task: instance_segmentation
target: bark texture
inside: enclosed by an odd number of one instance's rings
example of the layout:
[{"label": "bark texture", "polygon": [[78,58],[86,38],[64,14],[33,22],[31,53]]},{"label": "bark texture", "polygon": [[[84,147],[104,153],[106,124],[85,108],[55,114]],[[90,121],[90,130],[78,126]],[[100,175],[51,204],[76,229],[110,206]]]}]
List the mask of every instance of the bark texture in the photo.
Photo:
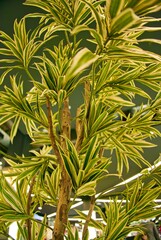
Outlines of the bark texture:
[{"label": "bark texture", "polygon": [[[68,214],[70,201],[71,189],[71,182],[70,177],[67,172],[64,165],[63,159],[61,159],[60,154],[58,154],[60,167],[61,167],[61,172],[60,189],[58,199],[58,203],[55,221],[54,224],[54,229],[52,239],[55,240],[63,240],[68,218]],[[63,150],[65,154],[68,154],[65,140],[64,136],[70,139],[70,117],[69,102],[67,98],[64,102],[64,107],[62,113],[61,120],[62,120],[61,124],[61,128],[60,143]]]},{"label": "bark texture", "polygon": [[58,204],[55,221],[54,225],[53,238],[51,239],[56,240],[62,240],[64,239],[64,235],[67,223],[68,215],[68,207],[70,202],[70,198],[71,186],[70,179],[65,169],[66,168],[63,168],[62,173],[62,177],[60,185],[60,192]]}]

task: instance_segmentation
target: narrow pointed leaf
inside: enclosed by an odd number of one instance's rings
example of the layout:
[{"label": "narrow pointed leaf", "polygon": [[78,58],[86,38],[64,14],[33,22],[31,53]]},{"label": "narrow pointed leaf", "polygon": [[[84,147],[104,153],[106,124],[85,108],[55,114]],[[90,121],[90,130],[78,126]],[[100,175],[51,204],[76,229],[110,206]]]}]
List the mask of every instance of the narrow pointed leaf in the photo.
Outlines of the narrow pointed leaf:
[{"label": "narrow pointed leaf", "polygon": [[127,9],[123,11],[117,16],[112,20],[111,26],[111,30],[110,34],[112,35],[119,34],[131,27],[137,22],[139,18],[138,18],[132,10],[132,9],[128,8],[130,9]]}]

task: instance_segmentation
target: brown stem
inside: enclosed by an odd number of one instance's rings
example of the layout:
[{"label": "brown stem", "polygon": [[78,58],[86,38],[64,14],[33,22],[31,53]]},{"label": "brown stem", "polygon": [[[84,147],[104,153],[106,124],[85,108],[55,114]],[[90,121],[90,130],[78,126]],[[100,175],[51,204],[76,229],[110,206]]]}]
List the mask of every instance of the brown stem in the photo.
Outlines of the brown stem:
[{"label": "brown stem", "polygon": [[92,198],[91,199],[88,213],[85,224],[84,225],[82,236],[82,239],[85,239],[86,235],[87,235],[88,227],[92,214],[93,210],[94,210],[95,202],[95,195],[94,195],[90,197]]},{"label": "brown stem", "polygon": [[[27,213],[29,217],[30,215],[30,211],[32,200],[32,196],[31,196],[33,189],[35,181],[36,175],[35,175],[32,180],[30,186],[28,194],[27,205]],[[28,232],[28,240],[29,240],[33,239],[30,237],[32,236],[31,233],[31,219],[27,219],[26,223]]]},{"label": "brown stem", "polygon": [[[63,240],[68,218],[68,214],[70,201],[71,189],[71,181],[70,177],[67,172],[62,159],[60,159],[59,164],[60,162],[61,172],[61,177],[59,193],[58,199],[58,203],[55,221],[54,225],[54,229],[52,239],[55,240]],[[60,143],[63,150],[65,154],[68,154],[65,137],[66,138],[70,139],[70,118],[69,101],[67,98],[64,102],[64,107],[62,111],[61,118],[61,139]],[[51,141],[54,141],[54,139],[50,133]],[[48,122],[51,122],[50,118]],[[54,144],[53,147],[55,147]]]},{"label": "brown stem", "polygon": [[64,102],[64,107],[62,111],[62,115],[61,118],[62,122],[61,127],[61,134],[69,138],[70,140],[70,135],[71,131],[70,126],[71,116],[69,106],[69,99],[67,98]]},{"label": "brown stem", "polygon": [[48,95],[47,97],[46,95],[47,114],[48,114],[49,132],[49,135],[51,142],[52,147],[56,156],[57,156],[58,161],[59,165],[61,162],[61,158],[58,147],[57,146],[55,136],[53,130],[52,117],[51,112],[52,114],[51,105]]},{"label": "brown stem", "polygon": [[62,173],[62,178],[60,184],[60,191],[59,198],[56,215],[54,227],[53,238],[51,239],[56,240],[63,240],[64,238],[64,233],[67,225],[68,213],[68,208],[70,203],[71,185],[70,177],[68,175],[65,168],[63,166]]}]

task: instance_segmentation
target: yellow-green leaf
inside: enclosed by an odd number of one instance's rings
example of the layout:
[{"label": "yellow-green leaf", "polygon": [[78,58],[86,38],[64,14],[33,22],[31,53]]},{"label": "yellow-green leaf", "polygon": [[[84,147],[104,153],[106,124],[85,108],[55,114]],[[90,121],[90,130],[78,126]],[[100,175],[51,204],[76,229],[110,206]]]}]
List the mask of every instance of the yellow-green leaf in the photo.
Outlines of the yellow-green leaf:
[{"label": "yellow-green leaf", "polygon": [[120,34],[121,33],[131,27],[138,21],[139,17],[136,16],[132,9],[128,8],[130,9],[126,9],[119,14],[119,15],[112,19],[111,26],[111,30],[110,35]]}]

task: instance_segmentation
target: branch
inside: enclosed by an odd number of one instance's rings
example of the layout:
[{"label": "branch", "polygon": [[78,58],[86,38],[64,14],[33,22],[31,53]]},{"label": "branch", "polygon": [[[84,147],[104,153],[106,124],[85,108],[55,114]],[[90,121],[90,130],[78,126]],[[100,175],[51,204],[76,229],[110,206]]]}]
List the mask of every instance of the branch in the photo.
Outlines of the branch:
[{"label": "branch", "polygon": [[71,130],[70,123],[71,119],[69,105],[69,100],[68,97],[65,101],[64,99],[64,107],[62,111],[62,117],[61,117],[62,119],[61,134],[69,138],[69,139],[71,138],[70,133],[71,135]]},{"label": "branch", "polygon": [[[61,179],[60,183],[59,196],[58,195],[59,200],[58,202],[56,216],[55,221],[53,234],[53,238],[51,239],[60,239],[58,240],[64,239],[64,233],[66,228],[68,216],[69,206],[70,202],[70,198],[72,186],[70,177],[65,167],[64,163],[61,158],[61,168],[62,166],[61,173]],[[70,132],[71,134],[70,128],[71,130],[70,123],[71,119],[69,105],[69,100],[68,98],[64,100],[63,109],[61,113],[61,139],[60,143],[63,150],[65,154],[68,154],[65,137],[66,138],[70,139]]]},{"label": "branch", "polygon": [[89,211],[87,216],[86,221],[84,225],[82,236],[82,239],[86,239],[85,238],[87,234],[89,222],[90,222],[93,210],[94,210],[95,202],[95,195],[93,195],[92,197],[91,195],[91,200],[89,208]]},{"label": "branch", "polygon": [[51,112],[52,114],[51,105],[48,95],[47,97],[46,95],[46,101],[47,109],[48,119],[49,127],[48,132],[49,130],[49,135],[51,142],[52,147],[56,156],[57,156],[58,162],[60,164],[62,163],[61,156],[59,152],[59,150],[57,146],[55,136],[53,130],[52,117]]}]

